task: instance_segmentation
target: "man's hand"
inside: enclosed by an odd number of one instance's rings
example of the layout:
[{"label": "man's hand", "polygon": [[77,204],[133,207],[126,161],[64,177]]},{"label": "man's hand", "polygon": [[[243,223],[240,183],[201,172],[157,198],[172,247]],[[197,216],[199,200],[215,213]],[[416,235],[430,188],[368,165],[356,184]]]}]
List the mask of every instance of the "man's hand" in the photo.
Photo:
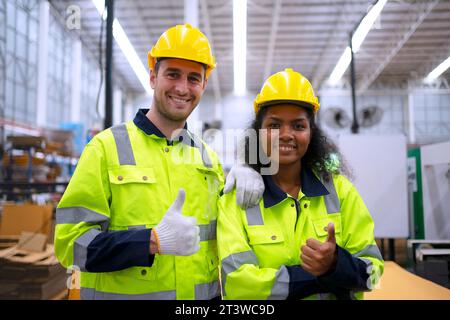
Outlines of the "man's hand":
[{"label": "man's hand", "polygon": [[328,235],[326,242],[322,243],[315,239],[311,238],[307,240],[306,245],[301,247],[301,258],[303,262],[302,265],[303,269],[315,276],[320,276],[335,268],[337,260],[336,242],[334,224],[329,222],[327,229]]},{"label": "man's hand", "polygon": [[152,234],[156,240],[159,254],[187,256],[191,255],[198,251],[200,239],[199,232],[199,228],[196,223],[197,221],[195,217],[187,217],[183,216],[181,211],[185,200],[185,191],[181,188],[178,193],[177,197],[160,222],[152,231]]},{"label": "man's hand", "polygon": [[255,206],[259,203],[265,188],[263,180],[260,174],[248,166],[246,165],[237,165],[233,166],[226,179],[224,190],[224,194],[231,192],[236,185],[236,203],[244,209]]}]

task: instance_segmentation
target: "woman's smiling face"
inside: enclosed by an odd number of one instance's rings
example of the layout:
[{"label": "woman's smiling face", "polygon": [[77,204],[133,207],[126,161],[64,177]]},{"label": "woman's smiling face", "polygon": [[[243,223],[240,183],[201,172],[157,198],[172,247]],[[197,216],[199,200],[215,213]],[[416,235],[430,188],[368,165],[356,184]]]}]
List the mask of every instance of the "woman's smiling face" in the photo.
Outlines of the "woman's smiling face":
[{"label": "woman's smiling face", "polygon": [[305,109],[296,105],[286,103],[267,107],[262,123],[262,128],[267,130],[265,135],[263,135],[263,141],[262,145],[265,151],[271,159],[276,161],[276,157],[271,157],[272,152],[278,152],[280,165],[290,165],[301,161],[307,150],[311,139],[311,132],[310,121],[308,113]]}]

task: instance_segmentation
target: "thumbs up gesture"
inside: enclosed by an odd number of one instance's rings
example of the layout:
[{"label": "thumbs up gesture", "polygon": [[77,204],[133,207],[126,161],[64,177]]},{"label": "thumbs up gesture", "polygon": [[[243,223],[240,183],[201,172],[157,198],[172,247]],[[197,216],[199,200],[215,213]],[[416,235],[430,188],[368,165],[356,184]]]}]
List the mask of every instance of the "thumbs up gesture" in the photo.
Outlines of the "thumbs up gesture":
[{"label": "thumbs up gesture", "polygon": [[303,269],[312,274],[316,276],[322,275],[330,271],[335,267],[337,260],[337,256],[335,232],[334,223],[329,223],[327,227],[328,237],[327,235],[327,240],[323,243],[315,239],[311,238],[308,239],[305,245],[301,247],[301,258],[303,262],[302,265]]},{"label": "thumbs up gesture", "polygon": [[160,222],[152,231],[155,231],[158,247],[159,254],[174,255],[188,256],[193,254],[199,250],[199,241],[200,243],[199,228],[197,225],[197,221],[195,217],[186,217],[182,215],[182,209],[185,199],[185,191],[181,188],[178,193],[177,197]]}]

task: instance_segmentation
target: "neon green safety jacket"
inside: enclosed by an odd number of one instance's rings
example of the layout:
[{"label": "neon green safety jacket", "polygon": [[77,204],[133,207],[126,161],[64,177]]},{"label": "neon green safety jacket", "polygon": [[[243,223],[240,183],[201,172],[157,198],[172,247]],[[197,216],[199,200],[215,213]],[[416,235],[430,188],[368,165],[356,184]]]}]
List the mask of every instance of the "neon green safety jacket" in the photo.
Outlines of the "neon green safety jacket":
[{"label": "neon green safety jacket", "polygon": [[[145,117],[146,110],[140,110],[134,120],[106,130],[95,136],[86,147],[80,159],[74,174],[57,208],[57,222],[55,234],[55,253],[63,266],[81,269],[81,298],[88,299],[211,299],[219,295],[218,266],[216,231],[219,193],[223,186],[223,173],[217,155],[200,140],[187,131],[171,142]],[[185,188],[186,198],[182,211],[183,215],[196,217],[200,232],[200,250],[191,256],[149,255],[150,229],[157,225],[173,202],[180,188]]]},{"label": "neon green safety jacket", "polygon": [[[286,299],[297,298],[320,299],[363,299],[363,292],[373,287],[383,272],[383,260],[374,239],[374,225],[371,216],[354,186],[343,176],[337,175],[328,181],[320,181],[309,169],[303,168],[301,174],[302,188],[297,199],[290,197],[275,184],[270,176],[263,176],[266,189],[258,206],[245,210],[235,205],[235,193],[223,195],[219,203],[218,234],[218,246],[221,265],[221,280],[224,299]],[[308,238],[314,238],[325,243],[328,234],[326,228],[329,222],[334,222],[338,256],[336,268],[323,276],[315,277],[301,268],[301,246],[305,245]]]}]

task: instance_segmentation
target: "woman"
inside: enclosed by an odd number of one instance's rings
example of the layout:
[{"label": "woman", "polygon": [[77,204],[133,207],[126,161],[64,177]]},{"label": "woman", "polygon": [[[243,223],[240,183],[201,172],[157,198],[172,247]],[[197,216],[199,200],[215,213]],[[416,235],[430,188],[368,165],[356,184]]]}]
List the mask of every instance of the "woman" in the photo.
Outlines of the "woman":
[{"label": "woman", "polygon": [[[296,299],[301,298],[362,299],[364,291],[370,290],[380,277],[383,270],[383,261],[375,242],[373,221],[357,190],[343,174],[347,171],[342,166],[337,147],[329,141],[315,123],[315,116],[320,106],[309,81],[291,68],[273,75],[267,79],[254,102],[256,117],[252,127],[260,133],[261,139],[269,143],[258,143],[270,161],[270,167],[278,166],[278,170],[272,174],[263,176],[266,190],[258,206],[244,210],[235,205],[235,194],[224,195],[220,201],[220,212],[218,220],[218,245],[222,274],[222,292],[224,299]],[[265,167],[259,161],[252,166],[261,171]]]}]

